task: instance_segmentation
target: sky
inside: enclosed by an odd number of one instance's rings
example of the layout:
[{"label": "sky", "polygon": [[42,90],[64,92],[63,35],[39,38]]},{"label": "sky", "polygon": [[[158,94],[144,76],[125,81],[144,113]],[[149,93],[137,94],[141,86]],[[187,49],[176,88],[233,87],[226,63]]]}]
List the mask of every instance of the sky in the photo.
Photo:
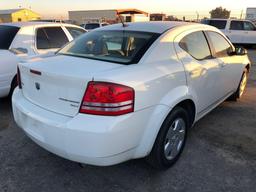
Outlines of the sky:
[{"label": "sky", "polygon": [[88,10],[111,9],[136,8],[147,12],[154,13],[166,13],[170,15],[175,15],[180,16],[184,15],[188,16],[196,15],[197,11],[201,17],[208,14],[210,10],[219,6],[225,7],[229,10],[231,10],[234,15],[239,15],[243,9],[244,13],[247,7],[256,7],[256,0],[40,0],[42,1],[34,0],[0,0],[0,9],[4,9],[19,8],[20,5],[23,8],[27,8],[31,7],[32,10],[39,13],[44,17],[52,18],[55,17],[62,18],[66,18],[69,10]]}]

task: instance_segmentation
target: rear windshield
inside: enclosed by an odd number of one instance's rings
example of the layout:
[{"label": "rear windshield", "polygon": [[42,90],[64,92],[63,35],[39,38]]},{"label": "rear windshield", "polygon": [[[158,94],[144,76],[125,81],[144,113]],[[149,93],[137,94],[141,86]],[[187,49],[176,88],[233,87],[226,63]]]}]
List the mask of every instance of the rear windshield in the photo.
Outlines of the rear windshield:
[{"label": "rear windshield", "polygon": [[219,29],[225,29],[227,21],[225,20],[203,20],[202,22],[203,24],[207,24],[215,27]]},{"label": "rear windshield", "polygon": [[19,30],[19,28],[17,27],[11,26],[7,26],[1,25],[0,28],[0,49],[8,50],[15,36]]},{"label": "rear windshield", "polygon": [[99,28],[100,26],[100,24],[96,23],[89,23],[91,24],[86,24],[85,27],[85,29],[89,30]]},{"label": "rear windshield", "polygon": [[159,35],[155,33],[142,32],[126,31],[96,31],[87,33],[70,43],[58,52],[61,54],[80,57],[111,62],[123,64],[129,64],[138,63],[141,58],[147,50]]}]

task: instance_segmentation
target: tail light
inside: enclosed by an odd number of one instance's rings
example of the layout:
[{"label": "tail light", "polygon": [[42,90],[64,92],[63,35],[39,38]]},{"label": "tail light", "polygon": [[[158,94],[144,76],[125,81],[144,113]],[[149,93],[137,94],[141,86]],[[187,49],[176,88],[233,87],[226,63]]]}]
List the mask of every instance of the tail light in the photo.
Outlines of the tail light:
[{"label": "tail light", "polygon": [[17,82],[19,89],[22,89],[22,85],[21,80],[20,71],[18,67],[17,69]]},{"label": "tail light", "polygon": [[84,96],[80,110],[80,113],[92,114],[95,115],[116,116],[126,114],[134,111],[134,98],[135,96],[134,89],[123,85],[105,82],[96,82],[90,81],[92,82],[89,82]]}]

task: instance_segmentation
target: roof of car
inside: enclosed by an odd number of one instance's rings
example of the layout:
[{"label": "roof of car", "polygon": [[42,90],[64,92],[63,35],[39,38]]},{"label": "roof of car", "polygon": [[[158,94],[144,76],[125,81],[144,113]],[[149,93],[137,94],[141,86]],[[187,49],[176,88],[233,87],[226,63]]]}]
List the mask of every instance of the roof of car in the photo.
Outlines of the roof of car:
[{"label": "roof of car", "polygon": [[0,24],[1,25],[12,26],[21,28],[22,27],[37,26],[62,26],[60,25],[65,26],[70,26],[77,27],[81,28],[78,26],[77,26],[70,24],[65,23],[49,22],[14,22],[12,23],[4,23]]},{"label": "roof of car", "polygon": [[[105,27],[96,29],[97,30],[124,30],[124,29],[128,31],[139,31],[157,33],[163,33],[168,30],[175,27],[180,26],[188,25],[192,25],[192,23],[184,22],[166,21],[153,21],[149,22],[141,22],[125,23],[126,26],[124,28],[123,25],[119,23],[119,24],[110,25]],[[197,25],[199,24],[195,24],[193,25]]]}]

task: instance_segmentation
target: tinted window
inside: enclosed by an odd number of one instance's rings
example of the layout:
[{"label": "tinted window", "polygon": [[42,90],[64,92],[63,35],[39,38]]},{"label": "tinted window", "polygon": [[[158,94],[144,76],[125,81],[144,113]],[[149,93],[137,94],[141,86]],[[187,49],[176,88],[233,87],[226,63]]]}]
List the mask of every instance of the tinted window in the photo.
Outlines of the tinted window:
[{"label": "tinted window", "polygon": [[68,42],[68,39],[65,34],[61,27],[47,27],[45,28],[39,28],[37,31],[37,37],[36,35],[37,43],[37,49],[53,49],[60,48]]},{"label": "tinted window", "polygon": [[5,50],[9,49],[10,46],[15,36],[19,30],[19,28],[18,27],[8,26],[1,25],[0,28],[0,49],[5,49]]},{"label": "tinted window", "polygon": [[211,55],[209,47],[207,41],[203,32],[195,32],[186,36],[181,40],[179,44],[181,48],[187,52],[193,57],[198,60],[207,59],[211,57]]},{"label": "tinted window", "polygon": [[230,29],[233,30],[243,30],[244,29],[243,22],[244,21],[231,21]]},{"label": "tinted window", "polygon": [[74,39],[81,35],[85,33],[86,31],[82,29],[73,27],[66,27],[66,28]]},{"label": "tinted window", "polygon": [[87,24],[85,25],[85,29],[90,30],[95,29],[100,27],[100,24],[98,23],[89,23],[91,24]]},{"label": "tinted window", "polygon": [[137,63],[144,54],[149,47],[159,35],[159,34],[150,33],[144,32],[120,31],[94,31],[96,32],[86,34],[80,37],[72,42],[62,49],[59,53],[62,54],[93,59],[106,61],[125,64]]},{"label": "tinted window", "polygon": [[227,22],[226,20],[204,20],[202,23],[210,25],[215,27],[219,29],[225,29]]},{"label": "tinted window", "polygon": [[230,50],[231,46],[226,40],[223,36],[218,33],[214,32],[207,32],[212,43],[213,47],[215,51],[215,52],[214,56],[217,57],[223,57],[228,56],[228,50]]},{"label": "tinted window", "polygon": [[245,23],[244,21],[244,30],[250,31],[254,31],[256,28],[252,23],[246,21]]}]

